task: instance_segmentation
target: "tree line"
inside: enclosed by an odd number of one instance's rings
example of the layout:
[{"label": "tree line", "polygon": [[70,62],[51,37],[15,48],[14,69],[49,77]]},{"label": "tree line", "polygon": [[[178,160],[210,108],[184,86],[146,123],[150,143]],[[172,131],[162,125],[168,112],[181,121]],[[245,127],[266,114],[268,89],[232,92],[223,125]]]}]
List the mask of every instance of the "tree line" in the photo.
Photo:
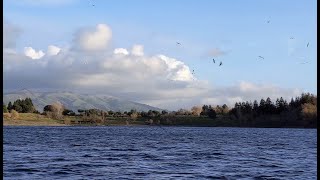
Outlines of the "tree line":
[{"label": "tree line", "polygon": [[230,119],[236,121],[239,125],[244,126],[257,126],[284,127],[317,127],[317,97],[309,93],[302,93],[302,95],[295,98],[291,98],[291,101],[289,103],[281,97],[276,99],[276,102],[272,102],[269,97],[265,100],[261,99],[259,103],[255,100],[253,103],[247,101],[245,102],[239,102],[235,103],[235,107],[231,109],[229,113]]},{"label": "tree line", "polygon": [[[206,121],[203,123],[209,123],[218,126],[257,127],[311,127],[313,128],[317,126],[317,96],[309,93],[302,93],[302,95],[291,99],[289,103],[281,97],[272,102],[270,98],[262,99],[258,102],[256,99],[252,102],[247,101],[243,102],[236,102],[233,108],[230,109],[226,104],[213,106],[211,105],[193,106],[190,110],[184,109],[180,109],[177,111],[160,111],[152,110],[139,112],[133,109],[129,111],[105,111],[97,109],[78,109],[77,113],[68,109],[58,102],[44,106],[42,114],[55,119],[61,119],[65,116],[76,116],[86,121],[103,123],[111,117],[116,118],[125,118],[129,120],[151,120],[157,122],[160,124],[179,124],[183,125],[184,120],[187,118],[193,118],[193,122],[199,121],[206,118],[212,121]],[[23,100],[17,99],[13,104],[9,102],[8,106],[4,106],[4,112],[13,109],[20,113],[26,113],[28,112],[37,113],[30,98]]]},{"label": "tree line", "polygon": [[32,101],[30,97],[29,99],[28,97],[24,99],[19,99],[13,102],[12,104],[11,100],[8,104],[9,105],[5,105],[5,103],[3,103],[3,112],[6,113],[12,110],[14,110],[18,112],[19,113],[39,113],[34,106]]}]

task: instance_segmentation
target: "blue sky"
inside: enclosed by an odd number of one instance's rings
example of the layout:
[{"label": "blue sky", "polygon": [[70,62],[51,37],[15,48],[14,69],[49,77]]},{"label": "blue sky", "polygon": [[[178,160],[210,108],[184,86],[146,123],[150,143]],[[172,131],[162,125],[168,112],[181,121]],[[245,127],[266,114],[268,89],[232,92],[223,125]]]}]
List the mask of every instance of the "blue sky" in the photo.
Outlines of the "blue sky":
[{"label": "blue sky", "polygon": [[[27,46],[44,50],[51,44],[61,47],[66,46],[71,42],[76,31],[80,28],[89,26],[93,27],[100,23],[107,24],[112,30],[112,44],[114,48],[120,47],[129,49],[134,44],[142,44],[146,55],[164,54],[183,62],[196,73],[196,78],[208,81],[212,86],[219,87],[231,86],[241,81],[264,84],[270,84],[283,88],[296,88],[316,94],[317,89],[316,66],[316,1],[286,0],[279,1],[273,0],[266,0],[256,1],[252,0],[232,1],[202,0],[163,0],[159,1],[141,0],[130,1],[126,0],[109,1],[101,0],[76,0],[62,1],[44,0],[38,3],[31,0],[4,0],[4,18],[22,29],[21,35],[17,41],[17,49],[21,51]],[[216,61],[222,61],[223,65],[219,67],[211,62],[213,56],[207,54],[214,48],[227,52],[223,55],[215,57]],[[180,42],[182,46],[176,46],[176,41]],[[307,60],[308,64],[299,64]],[[263,56],[264,60],[257,57]],[[309,41],[309,47],[306,46]]]}]

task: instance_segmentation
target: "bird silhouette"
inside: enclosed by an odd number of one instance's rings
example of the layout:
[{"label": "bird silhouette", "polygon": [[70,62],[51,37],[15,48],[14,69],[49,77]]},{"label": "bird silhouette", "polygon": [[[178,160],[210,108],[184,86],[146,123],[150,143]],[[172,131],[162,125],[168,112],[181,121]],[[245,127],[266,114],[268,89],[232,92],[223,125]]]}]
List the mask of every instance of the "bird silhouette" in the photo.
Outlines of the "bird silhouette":
[{"label": "bird silhouette", "polygon": [[176,41],[177,45],[181,45],[181,43],[177,42]]},{"label": "bird silhouette", "polygon": [[294,39],[292,36],[290,39]]},{"label": "bird silhouette", "polygon": [[264,59],[264,57],[260,56],[257,57]]},{"label": "bird silhouette", "polygon": [[222,64],[222,62],[220,62],[219,66],[223,65]]},{"label": "bird silhouette", "polygon": [[215,63],[215,59],[213,59],[214,64]]},{"label": "bird silhouette", "polygon": [[309,41],[307,44],[307,48],[309,45]]}]

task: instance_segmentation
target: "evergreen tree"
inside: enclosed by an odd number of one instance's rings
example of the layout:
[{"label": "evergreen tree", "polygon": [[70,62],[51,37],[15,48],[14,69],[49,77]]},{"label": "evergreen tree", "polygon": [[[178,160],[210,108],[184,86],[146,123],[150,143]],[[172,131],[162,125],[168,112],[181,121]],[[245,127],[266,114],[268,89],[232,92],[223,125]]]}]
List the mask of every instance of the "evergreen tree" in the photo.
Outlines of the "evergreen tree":
[{"label": "evergreen tree", "polygon": [[260,100],[259,109],[259,114],[261,114],[265,113],[266,105],[266,103],[264,99],[263,98]]},{"label": "evergreen tree", "polygon": [[258,104],[257,100],[254,100],[253,105],[253,111],[258,112],[259,105]]},{"label": "evergreen tree", "polygon": [[270,98],[268,97],[266,100],[265,107],[266,105],[266,113],[267,113],[271,114],[275,112],[274,109],[275,111],[275,107]]},{"label": "evergreen tree", "polygon": [[21,106],[21,102],[22,101],[18,100],[14,102],[13,105],[12,109],[13,109],[20,113],[21,111],[22,113],[23,109]]},{"label": "evergreen tree", "polygon": [[13,107],[12,106],[11,100],[8,104],[8,107],[7,108],[9,112]]},{"label": "evergreen tree", "polygon": [[207,113],[208,117],[212,119],[215,119],[217,114],[215,110],[211,108],[210,108]]},{"label": "evergreen tree", "polygon": [[234,107],[235,109],[239,109],[240,107],[241,106],[237,103],[239,102],[236,102]]}]

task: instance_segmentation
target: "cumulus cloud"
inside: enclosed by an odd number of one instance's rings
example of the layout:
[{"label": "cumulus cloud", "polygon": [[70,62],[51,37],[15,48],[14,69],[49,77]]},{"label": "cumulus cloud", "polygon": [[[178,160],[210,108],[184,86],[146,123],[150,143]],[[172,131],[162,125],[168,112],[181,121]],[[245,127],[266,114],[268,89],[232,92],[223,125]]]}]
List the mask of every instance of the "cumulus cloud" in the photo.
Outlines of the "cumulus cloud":
[{"label": "cumulus cloud", "polygon": [[126,50],[128,49],[121,48],[117,48],[112,52],[115,54],[120,54],[127,55],[130,53]]},{"label": "cumulus cloud", "polygon": [[24,54],[32,59],[38,59],[42,58],[45,54],[43,51],[39,50],[38,52],[31,47],[25,47],[24,50]]},{"label": "cumulus cloud", "polygon": [[144,51],[142,50],[144,50],[142,45],[134,45],[131,51],[132,54],[136,56],[143,56],[144,55]]},{"label": "cumulus cloud", "polygon": [[96,29],[84,29],[80,31],[76,34],[75,41],[76,48],[78,48],[83,51],[98,51],[105,50],[108,46],[111,40],[112,34],[112,32],[110,28],[105,24],[99,24],[94,28]]},{"label": "cumulus cloud", "polygon": [[[105,25],[98,25],[95,31],[86,31],[79,34],[75,34],[74,46],[82,47],[82,51],[76,48],[61,48],[52,45],[47,48],[46,56],[44,52],[35,50],[31,47],[26,47],[24,53],[8,50],[4,51],[4,86],[9,89],[33,88],[60,89],[80,89],[86,92],[91,93],[107,94],[171,110],[175,110],[179,108],[190,108],[195,105],[206,104],[212,104],[214,105],[226,103],[231,106],[238,101],[253,100],[268,96],[272,98],[281,96],[285,98],[299,95],[300,90],[284,89],[272,85],[264,84],[256,84],[244,81],[229,87],[211,87],[207,81],[196,79],[191,72],[187,64],[178,59],[161,54],[148,56],[144,54],[142,45],[134,45],[130,54],[125,48],[116,48],[103,54],[87,53],[93,50],[104,50],[111,38],[111,33],[107,30]],[[98,39],[105,43],[96,42]],[[89,44],[92,45],[89,49]]]},{"label": "cumulus cloud", "polygon": [[[62,49],[56,46],[50,45],[45,55],[42,51],[37,51],[31,47],[26,47],[24,54],[19,53],[13,54],[8,52],[4,55],[6,60],[4,74],[6,87],[13,88],[22,88],[26,86],[34,88],[76,88],[98,93],[114,94],[128,99],[143,100],[144,97],[149,98],[171,98],[178,94],[180,97],[187,96],[184,92],[195,95],[199,94],[198,89],[202,87],[196,83],[201,81],[193,81],[194,78],[188,66],[181,61],[164,55],[144,56],[143,45],[133,45],[132,49],[130,54],[125,48],[115,48],[112,53],[108,53],[97,56],[93,53],[88,55],[86,48],[83,52],[73,48],[69,49]],[[75,45],[79,45],[83,47],[83,41],[74,41]],[[76,38],[83,37],[82,34],[75,34]],[[37,61],[32,61],[29,59],[37,59]],[[126,56],[118,56],[122,54]]]},{"label": "cumulus cloud", "polygon": [[47,51],[47,55],[49,56],[56,55],[60,52],[61,48],[58,47],[53,45],[49,45]]}]

